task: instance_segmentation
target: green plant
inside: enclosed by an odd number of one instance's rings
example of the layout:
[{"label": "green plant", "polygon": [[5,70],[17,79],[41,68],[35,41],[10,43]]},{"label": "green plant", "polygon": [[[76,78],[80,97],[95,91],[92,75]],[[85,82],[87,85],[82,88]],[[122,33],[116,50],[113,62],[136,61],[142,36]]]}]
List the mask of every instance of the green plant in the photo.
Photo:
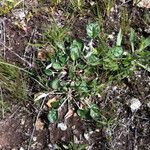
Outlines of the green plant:
[{"label": "green plant", "polygon": [[98,23],[92,23],[88,24],[86,28],[87,34],[90,38],[94,39],[94,38],[98,37],[98,36],[100,32],[100,28]]},{"label": "green plant", "polygon": [[82,9],[84,5],[84,0],[70,0],[70,2],[74,10],[80,10],[78,11],[82,10]]},{"label": "green plant", "polygon": [[0,105],[3,109],[1,110],[6,111],[11,109],[6,109],[11,107],[11,103],[14,102],[19,102],[26,99],[26,95],[27,96],[25,83],[22,78],[20,70],[16,66],[9,64],[5,62],[1,59],[0,60],[0,84],[1,96]]},{"label": "green plant", "polygon": [[2,0],[0,3],[1,7],[0,8],[0,16],[8,13],[14,8],[18,6],[18,4],[19,6],[22,1],[16,0]]},{"label": "green plant", "polygon": [[[6,112],[10,112],[11,111],[11,109],[9,105],[7,102],[4,102],[4,99],[3,99],[3,94],[1,90],[0,108],[1,108],[1,111],[0,111],[0,117],[4,118]],[[2,90],[2,89],[1,89]]]},{"label": "green plant", "polygon": [[104,0],[103,3],[105,10],[107,16],[108,16],[111,10],[111,9],[113,6],[115,2],[115,0]]},{"label": "green plant", "polygon": [[90,116],[93,120],[98,121],[101,119],[100,111],[97,105],[95,104],[90,104],[89,106],[83,109],[79,109],[78,108],[77,113],[81,118],[86,119],[90,118]]},{"label": "green plant", "polygon": [[[44,79],[44,83],[47,87],[48,90],[53,90],[61,93],[66,100],[69,89],[73,94],[72,98],[76,102],[83,103],[84,107],[78,106],[77,114],[82,118],[87,119],[92,119],[96,121],[104,121],[99,109],[98,106],[93,103],[93,97],[99,94],[105,86],[111,82],[119,82],[123,79],[129,77],[137,68],[139,66],[149,71],[148,63],[149,57],[149,52],[144,50],[150,45],[149,37],[145,39],[143,38],[141,39],[141,43],[137,49],[135,46],[136,38],[136,34],[132,28],[131,30],[129,43],[130,41],[132,51],[127,50],[126,51],[122,45],[123,34],[121,28],[117,36],[116,44],[112,47],[108,47],[106,43],[100,38],[101,31],[100,27],[98,23],[91,23],[86,26],[87,36],[89,40],[88,44],[86,44],[81,40],[72,39],[71,37],[58,36],[62,34],[53,34],[53,32],[50,32],[48,38],[52,43],[55,48],[57,48],[54,54],[47,58],[47,62],[43,65],[42,70]],[[50,122],[54,122],[57,117],[57,110],[60,105],[58,105],[56,109],[52,107],[49,113],[48,117]],[[105,79],[103,82],[100,80],[105,72]],[[62,46],[58,46],[57,41],[63,42]],[[99,43],[95,46],[94,42]],[[104,49],[100,46],[103,45]]]},{"label": "green plant", "polygon": [[64,43],[65,39],[66,38],[69,31],[67,28],[60,25],[60,26],[54,21],[50,27],[47,27],[46,31],[44,33],[44,42],[45,42],[50,45],[56,50],[58,49],[62,49],[63,51],[64,47]]},{"label": "green plant", "polygon": [[47,102],[50,102],[50,106],[51,106],[49,109],[49,111],[48,116],[47,116],[50,123],[53,123],[57,121],[58,119],[58,110],[59,108],[65,100],[65,98],[60,98],[62,99],[57,100],[54,98],[55,99],[51,99]]},{"label": "green plant", "polygon": [[124,35],[129,33],[130,28],[130,24],[131,20],[129,17],[128,11],[127,8],[123,7],[122,9],[121,7],[121,13],[120,22],[120,26],[122,30],[122,32]]},{"label": "green plant", "polygon": [[135,56],[135,58],[134,62],[136,66],[140,66],[141,67],[149,72],[150,72],[149,59],[150,61],[150,52],[145,50],[146,48],[150,46],[150,37],[146,38],[143,38],[142,36],[140,43],[139,48],[136,48],[138,49],[134,51],[135,47],[135,43],[137,38],[135,31],[132,29],[131,28],[130,40],[132,51]]}]

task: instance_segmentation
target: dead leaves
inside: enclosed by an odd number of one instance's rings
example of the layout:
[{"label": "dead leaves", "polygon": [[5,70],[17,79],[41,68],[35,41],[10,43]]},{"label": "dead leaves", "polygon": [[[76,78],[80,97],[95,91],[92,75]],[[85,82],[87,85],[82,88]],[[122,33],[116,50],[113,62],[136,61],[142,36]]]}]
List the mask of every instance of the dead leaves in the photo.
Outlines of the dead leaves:
[{"label": "dead leaves", "polygon": [[74,115],[74,110],[70,108],[66,114],[65,117],[65,119],[67,119]]},{"label": "dead leaves", "polygon": [[54,98],[47,100],[49,101],[45,104],[50,108],[52,107],[52,103],[57,101],[55,97]]},{"label": "dead leaves", "polygon": [[44,50],[42,50],[38,52],[37,57],[39,60],[44,61],[46,60],[47,56],[47,52]]},{"label": "dead leaves", "polygon": [[44,123],[40,120],[42,119],[37,119],[35,125],[36,130],[38,131],[39,130],[43,130],[44,126]]},{"label": "dead leaves", "polygon": [[133,4],[138,6],[139,7],[150,8],[150,0],[142,0],[139,2],[136,1],[138,0],[134,0],[133,3]]}]

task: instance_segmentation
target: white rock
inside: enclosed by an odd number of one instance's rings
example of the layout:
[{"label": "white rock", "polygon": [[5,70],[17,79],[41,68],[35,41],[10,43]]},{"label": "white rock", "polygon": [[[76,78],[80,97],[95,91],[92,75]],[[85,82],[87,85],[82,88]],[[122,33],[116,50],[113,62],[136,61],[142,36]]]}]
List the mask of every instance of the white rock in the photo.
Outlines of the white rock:
[{"label": "white rock", "polygon": [[84,133],[84,136],[87,141],[88,141],[90,137],[89,134],[90,133]]},{"label": "white rock", "polygon": [[21,125],[24,125],[25,123],[25,119],[23,117],[21,120]]},{"label": "white rock", "polygon": [[34,143],[37,139],[37,137],[33,137],[33,138]]},{"label": "white rock", "polygon": [[108,35],[108,38],[112,40],[113,38],[114,40],[114,36],[115,35],[112,34]]},{"label": "white rock", "polygon": [[94,131],[99,132],[100,132],[100,129],[97,129]]},{"label": "white rock", "polygon": [[57,127],[61,129],[63,131],[67,130],[67,125],[63,123],[58,123]]},{"label": "white rock", "polygon": [[150,109],[150,102],[148,102],[147,105]]},{"label": "white rock", "polygon": [[123,55],[127,56],[125,55],[128,55],[128,52],[124,51],[123,54]]},{"label": "white rock", "polygon": [[130,107],[132,112],[133,112],[139,109],[141,105],[141,101],[140,103],[139,99],[133,98],[131,99],[131,103]]},{"label": "white rock", "polygon": [[94,6],[96,3],[92,1],[91,3],[90,1],[91,6]]}]

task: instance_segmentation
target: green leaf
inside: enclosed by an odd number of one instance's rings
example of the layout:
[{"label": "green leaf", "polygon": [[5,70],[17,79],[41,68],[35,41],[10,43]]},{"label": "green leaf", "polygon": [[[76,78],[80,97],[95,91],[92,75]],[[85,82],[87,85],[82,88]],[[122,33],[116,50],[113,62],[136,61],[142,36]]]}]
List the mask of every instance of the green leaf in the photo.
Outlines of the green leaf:
[{"label": "green leaf", "polygon": [[134,52],[134,44],[136,40],[136,35],[135,31],[131,28],[130,37],[130,41],[132,49],[132,52]]},{"label": "green leaf", "polygon": [[134,60],[131,54],[129,52],[124,59],[123,58],[122,63],[124,67],[128,67],[131,66],[133,60],[134,63]]},{"label": "green leaf", "polygon": [[88,93],[89,92],[87,84],[85,81],[82,81],[79,85],[78,87],[79,93]]},{"label": "green leaf", "polygon": [[91,23],[89,24],[88,24],[86,28],[87,34],[90,38],[95,38],[99,35],[100,31],[100,27],[99,27],[98,23]]},{"label": "green leaf", "polygon": [[52,89],[57,90],[59,87],[59,80],[58,79],[54,79],[56,80],[52,81],[51,85]]},{"label": "green leaf", "polygon": [[55,42],[56,46],[62,50],[64,50],[65,49],[64,42],[56,41]]},{"label": "green leaf", "polygon": [[51,104],[53,109],[54,108],[58,108],[59,107],[59,103],[61,102],[58,101],[53,102]]},{"label": "green leaf", "polygon": [[47,76],[51,76],[52,75],[52,71],[49,69],[45,69],[44,72]]},{"label": "green leaf", "polygon": [[48,116],[47,116],[49,121],[51,122],[49,123],[55,123],[53,122],[57,121],[58,117],[58,111],[54,109],[53,109],[49,111]]},{"label": "green leaf", "polygon": [[150,47],[150,37],[146,38],[147,39],[144,38],[142,39],[139,51],[141,51],[148,47],[149,45]]},{"label": "green leaf", "polygon": [[121,46],[122,38],[122,33],[120,28],[118,35],[117,36],[117,40],[116,44],[117,46]]},{"label": "green leaf", "polygon": [[89,52],[86,57],[87,61],[88,64],[94,66],[99,65],[100,64],[100,60],[96,55],[91,52]]},{"label": "green leaf", "polygon": [[130,42],[133,43],[136,41],[136,34],[133,28],[131,28],[130,35]]},{"label": "green leaf", "polygon": [[71,52],[70,53],[71,57],[73,61],[78,60],[76,59],[80,58],[80,54],[83,47],[83,44],[81,42],[74,40],[70,47]]},{"label": "green leaf", "polygon": [[67,55],[60,53],[58,57],[60,62],[61,62],[61,65],[64,65],[66,63],[67,59]]},{"label": "green leaf", "polygon": [[98,120],[100,117],[100,112],[98,106],[96,104],[92,104],[94,105],[91,105],[90,110],[90,115],[94,120]]},{"label": "green leaf", "polygon": [[123,48],[118,46],[115,47],[110,49],[111,54],[115,57],[120,57],[123,53]]},{"label": "green leaf", "polygon": [[81,118],[86,118],[87,114],[88,116],[89,110],[90,109],[79,109],[78,108],[77,113]]},{"label": "green leaf", "polygon": [[146,65],[144,65],[138,62],[137,64],[141,67],[149,72],[150,72],[150,66]]},{"label": "green leaf", "polygon": [[55,70],[61,70],[62,68],[62,66],[58,63],[53,63],[52,66]]},{"label": "green leaf", "polygon": [[107,70],[115,71],[119,69],[119,67],[116,61],[111,59],[112,58],[107,58],[103,59],[104,64],[103,62],[103,67],[106,71]]},{"label": "green leaf", "polygon": [[85,150],[87,146],[88,145],[79,145],[78,150]]}]

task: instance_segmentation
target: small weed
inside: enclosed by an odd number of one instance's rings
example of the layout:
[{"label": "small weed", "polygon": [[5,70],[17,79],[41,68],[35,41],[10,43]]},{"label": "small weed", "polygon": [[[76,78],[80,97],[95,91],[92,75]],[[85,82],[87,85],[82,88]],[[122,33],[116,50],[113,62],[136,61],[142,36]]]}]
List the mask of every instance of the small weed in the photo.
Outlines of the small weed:
[{"label": "small weed", "polygon": [[68,29],[60,25],[60,27],[56,22],[54,23],[48,28],[47,29],[44,34],[44,40],[47,44],[51,45],[56,51],[59,47],[59,49],[64,49],[64,46],[65,42],[64,44],[65,38],[66,38],[69,31]]},{"label": "small weed", "polygon": [[[112,47],[108,47],[106,43],[100,38],[101,31],[100,27],[98,23],[91,23],[86,26],[87,36],[90,42],[85,43],[81,40],[76,40],[66,36],[66,30],[58,27],[56,25],[51,27],[46,34],[46,41],[50,43],[55,49],[55,53],[49,57],[47,59],[42,68],[42,72],[44,78],[44,82],[48,89],[63,93],[62,95],[67,99],[67,94],[70,89],[73,94],[72,99],[76,102],[78,107],[77,114],[82,118],[86,119],[90,118],[96,121],[107,122],[105,119],[102,119],[101,114],[97,105],[92,102],[93,97],[99,94],[105,86],[111,82],[121,82],[122,79],[127,78],[136,70],[138,66],[139,66],[149,71],[147,64],[148,62],[148,57],[145,61],[146,55],[149,56],[149,52],[144,51],[150,44],[149,38],[145,39],[142,38],[141,43],[139,46],[139,49],[135,49],[136,34],[132,28],[131,31],[129,41],[132,49],[131,53],[124,49],[122,45],[123,34],[121,28],[118,34],[116,44]],[[57,120],[57,110],[60,105],[56,108],[51,108],[48,117],[51,123]],[[101,71],[106,72],[107,76],[103,82],[101,81],[102,75]],[[101,44],[102,42],[105,48],[101,48]],[[94,43],[97,42],[97,45]],[[79,105],[83,104],[83,106]],[[66,93],[66,95],[63,94]]]},{"label": "small weed", "polygon": [[[20,71],[17,68],[10,65],[7,65],[1,58],[0,62],[4,62],[2,63],[0,63],[0,79],[1,95],[1,100],[0,102],[3,109],[7,110],[9,110],[5,108],[9,108],[11,105],[11,103],[14,99],[14,102],[18,102],[22,100],[25,100],[27,95],[26,94],[26,90],[25,83],[21,77]],[[9,99],[11,99],[11,102],[10,102],[9,103]]]},{"label": "small weed", "polygon": [[84,5],[84,0],[70,0],[70,2],[73,8],[73,10],[77,11],[81,11]]},{"label": "small weed", "polygon": [[113,6],[114,6],[115,0],[104,0],[103,3],[105,10],[107,16],[109,16],[110,11]]},{"label": "small weed", "polygon": [[8,14],[11,10],[19,5],[21,5],[19,4],[23,1],[15,0],[2,0],[0,3],[0,16],[3,15]]},{"label": "small weed", "polygon": [[130,20],[127,8],[123,8],[122,7],[121,12],[120,24],[122,31],[122,33],[125,34],[129,33],[130,27]]}]

